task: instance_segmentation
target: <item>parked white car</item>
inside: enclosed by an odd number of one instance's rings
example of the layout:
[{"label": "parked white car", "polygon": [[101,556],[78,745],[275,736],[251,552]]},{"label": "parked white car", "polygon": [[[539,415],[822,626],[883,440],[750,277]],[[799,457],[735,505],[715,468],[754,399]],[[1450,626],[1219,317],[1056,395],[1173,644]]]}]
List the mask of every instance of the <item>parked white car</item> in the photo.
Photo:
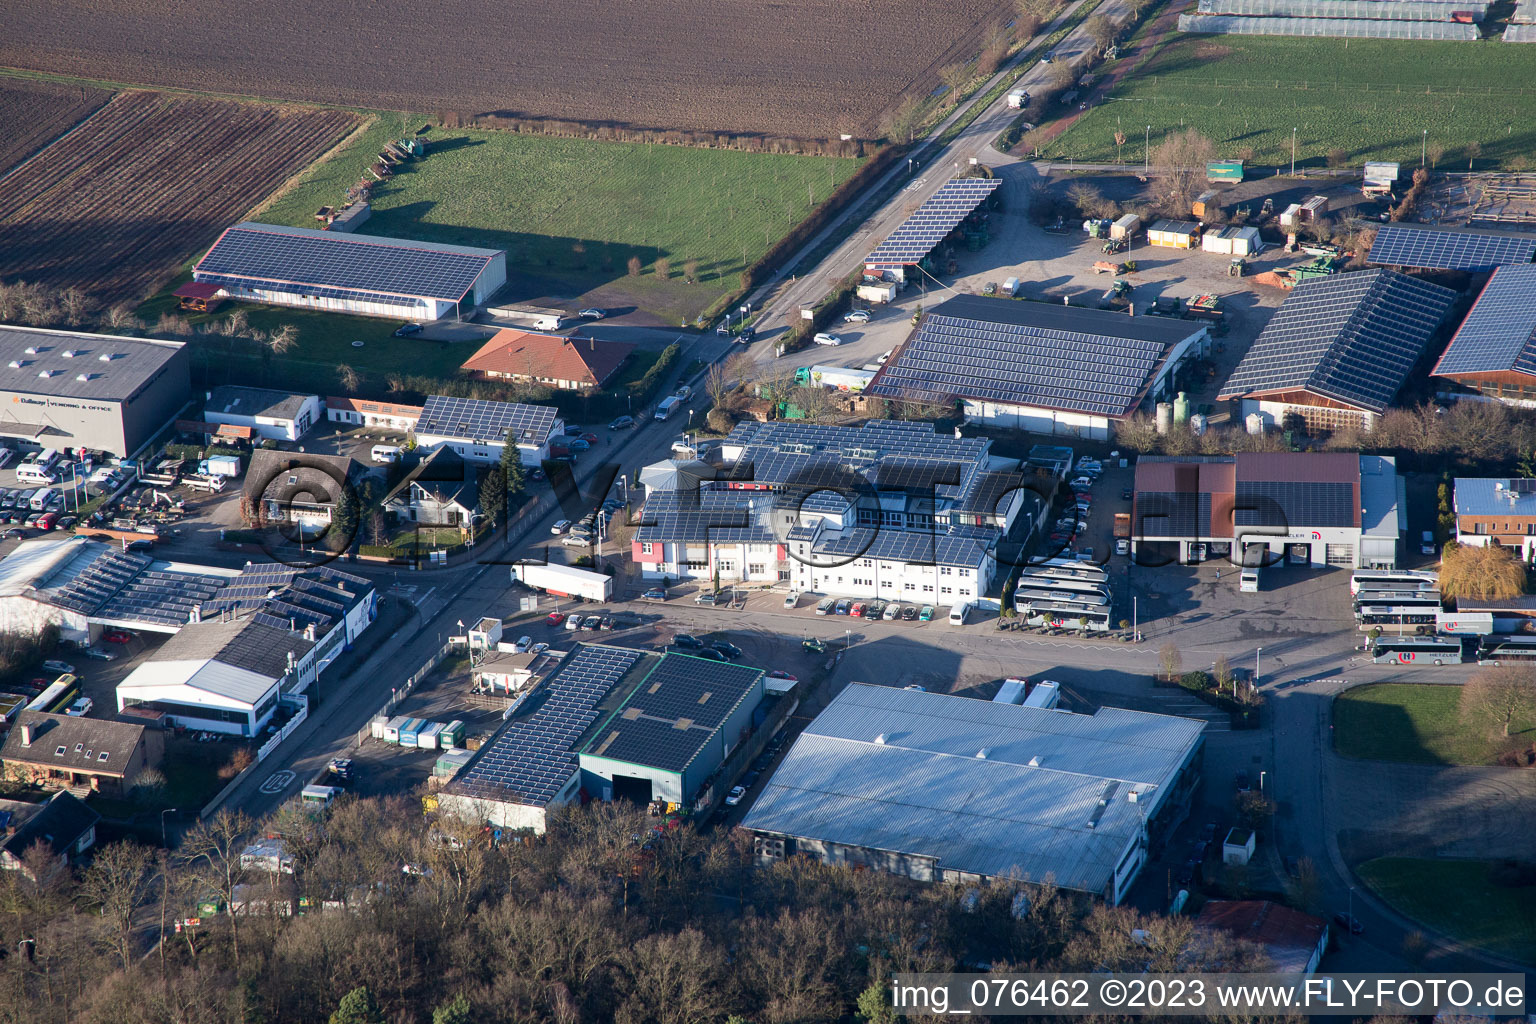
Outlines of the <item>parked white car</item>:
[{"label": "parked white car", "polygon": [[738,784],[729,793],[725,799],[725,804],[732,807],[737,806],[746,794],[746,789]]},{"label": "parked white car", "polygon": [[823,332],[815,335],[813,339],[815,344],[825,346],[840,346],[843,340],[837,335]]},{"label": "parked white car", "polygon": [[860,309],[855,309],[844,315],[843,320],[850,323],[868,323],[870,319],[870,314],[868,310]]},{"label": "parked white car", "polygon": [[551,534],[557,536],[565,533],[572,525],[571,521],[563,519],[553,524],[551,528]]}]

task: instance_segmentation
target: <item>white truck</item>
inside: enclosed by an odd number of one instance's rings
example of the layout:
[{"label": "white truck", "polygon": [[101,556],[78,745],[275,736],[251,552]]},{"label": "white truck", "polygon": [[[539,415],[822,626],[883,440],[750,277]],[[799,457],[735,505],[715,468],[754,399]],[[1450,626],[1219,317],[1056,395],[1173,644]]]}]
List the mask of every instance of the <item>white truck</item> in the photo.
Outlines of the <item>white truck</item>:
[{"label": "white truck", "polygon": [[562,597],[578,597],[597,602],[609,600],[612,596],[613,582],[611,577],[602,573],[565,565],[520,561],[512,564],[510,568],[511,578],[531,588]]},{"label": "white truck", "polygon": [[876,374],[874,370],[828,365],[822,365],[799,368],[796,372],[796,383],[805,386],[816,386],[827,387],[842,391],[855,392],[863,391]]}]

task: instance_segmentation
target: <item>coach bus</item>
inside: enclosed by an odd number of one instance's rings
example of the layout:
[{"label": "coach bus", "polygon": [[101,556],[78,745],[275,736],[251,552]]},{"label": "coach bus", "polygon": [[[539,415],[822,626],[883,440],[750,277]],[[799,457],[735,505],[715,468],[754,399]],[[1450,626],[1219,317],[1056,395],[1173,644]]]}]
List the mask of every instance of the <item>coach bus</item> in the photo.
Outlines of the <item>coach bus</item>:
[{"label": "coach bus", "polygon": [[1032,602],[1020,611],[1026,617],[1027,624],[1033,626],[1045,626],[1066,629],[1076,629],[1085,628],[1091,631],[1108,631],[1111,627],[1109,610],[1065,602]]},{"label": "coach bus", "polygon": [[1070,593],[1109,594],[1109,583],[1033,575],[1027,573],[1020,576],[1016,584],[1016,588],[1048,590],[1054,592]]},{"label": "coach bus", "polygon": [[1393,638],[1379,638],[1370,644],[1369,651],[1375,663],[1418,664],[1460,664],[1463,660],[1463,645],[1459,639],[1447,637],[1397,637]]},{"label": "coach bus", "polygon": [[1040,563],[1028,563],[1021,568],[1021,573],[1025,575],[1085,580],[1097,582],[1108,582],[1109,573],[1102,567],[1088,563],[1062,559],[1051,559]]},{"label": "coach bus", "polygon": [[1434,573],[1391,570],[1356,570],[1351,574],[1350,587],[1352,596],[1357,594],[1362,590],[1438,590],[1438,576]]},{"label": "coach bus", "polygon": [[48,713],[62,713],[79,695],[78,678],[71,674],[62,674],[38,696],[26,706],[26,710]]},{"label": "coach bus", "polygon": [[1021,607],[1026,604],[1043,602],[1050,603],[1067,602],[1089,606],[1105,606],[1110,603],[1107,595],[1101,593],[1065,592],[1040,589],[1016,589],[1014,593],[1015,606]]},{"label": "coach bus", "polygon": [[1439,590],[1427,591],[1361,590],[1354,598],[1353,602],[1356,610],[1365,605],[1379,605],[1388,604],[1409,607],[1419,607],[1437,610],[1443,608],[1443,598]]},{"label": "coach bus", "polygon": [[1520,635],[1488,635],[1480,637],[1477,653],[1478,664],[1501,665],[1507,663],[1536,662],[1536,636]]},{"label": "coach bus", "polygon": [[1384,630],[1395,630],[1401,632],[1434,632],[1439,609],[1410,606],[1378,605],[1366,605],[1357,609],[1356,616],[1359,630],[1364,631],[1379,627]]}]

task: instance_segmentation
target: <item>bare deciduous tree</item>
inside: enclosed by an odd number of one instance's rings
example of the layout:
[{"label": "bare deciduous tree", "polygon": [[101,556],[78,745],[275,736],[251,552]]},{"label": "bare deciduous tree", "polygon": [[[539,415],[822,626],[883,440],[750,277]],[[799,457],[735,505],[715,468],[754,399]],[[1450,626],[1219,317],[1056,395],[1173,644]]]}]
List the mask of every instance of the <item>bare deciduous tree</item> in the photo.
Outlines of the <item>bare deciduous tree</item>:
[{"label": "bare deciduous tree", "polygon": [[1463,684],[1460,703],[1463,716],[1469,721],[1498,726],[1503,737],[1509,737],[1512,725],[1529,719],[1536,714],[1536,666],[1521,663],[1490,667],[1479,671]]},{"label": "bare deciduous tree", "polygon": [[1102,14],[1095,14],[1084,24],[1084,30],[1094,42],[1098,49],[1103,50],[1115,41],[1119,32],[1118,26],[1109,18]]},{"label": "bare deciduous tree", "polygon": [[360,388],[361,378],[357,371],[347,363],[337,365],[337,374],[338,380],[343,390],[349,393],[354,393]]},{"label": "bare deciduous tree", "polygon": [[298,342],[298,331],[290,324],[284,324],[272,333],[267,340],[267,348],[275,355],[282,355],[288,353]]},{"label": "bare deciduous tree", "polygon": [[241,961],[239,924],[242,914],[236,912],[235,889],[244,882],[247,872],[241,862],[241,852],[255,823],[244,812],[223,810],[211,819],[198,823],[185,836],[177,855],[185,868],[185,877],[205,891],[215,895],[227,906],[235,966],[238,971]]},{"label": "bare deciduous tree", "polygon": [[1507,600],[1524,594],[1527,581],[1524,566],[1511,549],[1491,544],[1484,546],[1447,543],[1443,549],[1439,577],[1440,588],[1444,596],[1482,600]]},{"label": "bare deciduous tree", "polygon": [[654,275],[660,280],[668,280],[671,275],[671,263],[669,258],[663,256],[658,258],[654,261],[653,268]]},{"label": "bare deciduous tree", "polygon": [[1206,184],[1206,166],[1217,157],[1214,143],[1191,127],[1173,134],[1152,150],[1151,162],[1152,168],[1169,196],[1179,203],[1185,202]]},{"label": "bare deciduous tree", "polygon": [[136,953],[133,937],[133,917],[138,910],[149,902],[153,875],[151,855],[146,848],[130,842],[116,842],[97,848],[79,890],[81,897],[87,904],[96,908],[110,928],[112,945],[125,970],[131,967]]},{"label": "bare deciduous tree", "polygon": [[643,270],[643,261],[637,256],[630,256],[626,264],[628,276],[633,277],[639,277]]},{"label": "bare deciduous tree", "polygon": [[1182,666],[1182,656],[1178,647],[1174,642],[1170,641],[1163,645],[1159,652],[1159,664],[1164,678],[1171,680],[1176,678],[1180,673]]},{"label": "bare deciduous tree", "polygon": [[947,103],[953,106],[958,100],[958,89],[965,84],[969,77],[965,65],[957,63],[946,66],[939,73],[939,77],[948,89]]}]

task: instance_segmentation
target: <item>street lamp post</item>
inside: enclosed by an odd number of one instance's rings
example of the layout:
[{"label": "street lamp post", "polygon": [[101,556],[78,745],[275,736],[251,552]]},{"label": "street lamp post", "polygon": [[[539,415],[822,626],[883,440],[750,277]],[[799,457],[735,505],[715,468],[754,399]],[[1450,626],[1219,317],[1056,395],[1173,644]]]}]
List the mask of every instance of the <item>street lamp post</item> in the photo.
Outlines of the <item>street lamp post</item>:
[{"label": "street lamp post", "polygon": [[1260,656],[1262,651],[1262,647],[1257,647],[1255,654],[1255,668],[1254,685],[1256,690],[1260,684]]},{"label": "street lamp post", "polygon": [[160,910],[159,955],[162,977],[164,982],[166,968],[164,943],[166,924],[166,908],[168,901],[168,846],[165,815],[177,811],[177,808],[165,808],[160,813],[162,832],[161,868],[162,884],[162,896]]},{"label": "street lamp post", "polygon": [[1426,166],[1427,160],[1427,128],[1423,130],[1421,142],[1421,167]]},{"label": "street lamp post", "polygon": [[1149,175],[1149,147],[1150,125],[1147,125],[1144,134],[1144,175]]},{"label": "street lamp post", "polygon": [[1292,156],[1291,157],[1291,175],[1295,176],[1296,147],[1297,133],[1297,128],[1293,126]]},{"label": "street lamp post", "polygon": [[845,629],[845,652],[851,645],[851,629]]}]

